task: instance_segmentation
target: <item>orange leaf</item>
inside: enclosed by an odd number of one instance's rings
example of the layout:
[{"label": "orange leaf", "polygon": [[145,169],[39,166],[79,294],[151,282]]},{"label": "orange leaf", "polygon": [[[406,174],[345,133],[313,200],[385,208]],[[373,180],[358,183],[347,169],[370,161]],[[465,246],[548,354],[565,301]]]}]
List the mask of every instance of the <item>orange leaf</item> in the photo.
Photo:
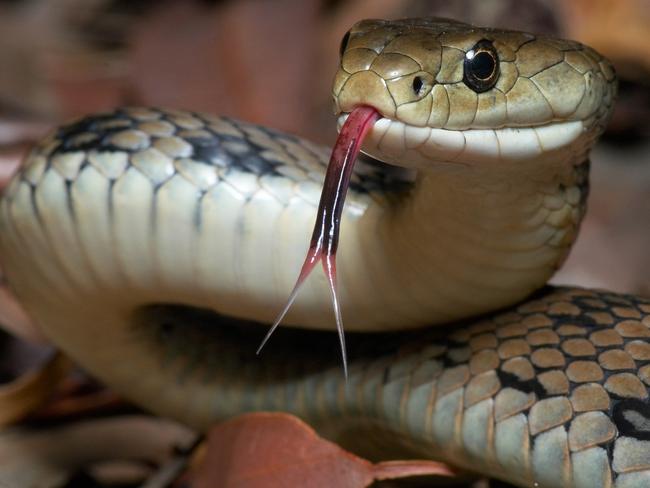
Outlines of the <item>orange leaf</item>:
[{"label": "orange leaf", "polygon": [[373,464],[344,450],[336,445],[319,437],[312,428],[296,417],[282,413],[253,413],[239,416],[216,426],[209,432],[206,453],[196,473],[196,488],[282,488],[294,486],[308,486],[312,488],[361,488],[369,486],[375,480],[427,475],[453,476],[454,472],[444,465],[430,461],[395,461]]},{"label": "orange leaf", "polygon": [[62,354],[58,353],[53,355],[47,362],[36,369],[27,372],[11,382],[0,384],[0,426],[9,425],[25,417],[45,403],[53,393],[61,381],[67,374],[70,368],[70,360]]}]

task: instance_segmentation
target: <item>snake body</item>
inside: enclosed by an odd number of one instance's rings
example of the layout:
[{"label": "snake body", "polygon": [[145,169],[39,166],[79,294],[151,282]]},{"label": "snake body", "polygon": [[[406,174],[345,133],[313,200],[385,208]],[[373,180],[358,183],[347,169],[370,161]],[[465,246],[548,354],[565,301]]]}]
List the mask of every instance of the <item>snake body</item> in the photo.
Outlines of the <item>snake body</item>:
[{"label": "snake body", "polygon": [[[403,449],[525,486],[558,487],[650,487],[650,343],[650,299],[580,289],[540,288],[567,255],[583,214],[587,192],[588,152],[609,117],[616,88],[613,69],[601,55],[578,43],[472,26],[439,18],[396,21],[361,21],[346,36],[332,94],[340,121],[357,105],[373,105],[383,116],[370,131],[363,150],[382,161],[418,171],[414,183],[371,162],[357,167],[344,213],[339,257],[341,305],[349,334],[351,364],[347,383],[340,374],[331,334],[314,329],[332,328],[328,286],[322,277],[311,277],[287,318],[287,323],[312,330],[286,328],[260,359],[253,355],[263,324],[272,321],[290,290],[310,235],[328,151],[291,135],[227,118],[174,110],[129,108],[83,118],[56,131],[36,147],[3,196],[0,206],[0,255],[11,284],[29,312],[57,344],[97,376],[145,407],[202,429],[221,418],[250,410],[286,410],[302,416],[343,442],[358,431],[391,449]],[[495,84],[468,79],[467,60],[485,48],[499,55]]]}]

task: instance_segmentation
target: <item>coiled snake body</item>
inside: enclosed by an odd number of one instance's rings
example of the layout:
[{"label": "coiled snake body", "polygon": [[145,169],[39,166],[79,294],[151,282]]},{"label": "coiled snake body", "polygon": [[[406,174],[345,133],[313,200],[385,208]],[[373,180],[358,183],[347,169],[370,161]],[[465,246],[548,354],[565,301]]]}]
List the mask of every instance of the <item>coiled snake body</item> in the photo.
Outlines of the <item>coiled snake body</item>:
[{"label": "coiled snake body", "polygon": [[[313,221],[328,151],[295,137],[238,121],[189,112],[133,108],[84,118],[57,131],[39,145],[5,192],[0,209],[0,255],[11,284],[28,310],[57,344],[100,378],[145,407],[201,428],[223,417],[250,410],[287,410],[308,419],[340,440],[359,430],[375,436],[377,444],[399,447],[524,486],[650,487],[650,364],[650,301],[638,297],[570,288],[541,288],[567,254],[583,214],[587,190],[588,151],[608,119],[616,89],[613,69],[603,57],[581,44],[507,31],[478,28],[447,20],[360,21],[346,36],[332,94],[341,123],[355,106],[372,105],[383,115],[370,131],[363,150],[380,160],[418,171],[413,184],[370,162],[357,168],[343,217],[339,258],[341,307],[350,338],[350,377],[343,380],[331,333],[285,328],[259,359],[253,355],[263,331],[252,322],[271,323],[292,287]],[[315,275],[298,297],[285,322],[310,329],[332,328],[327,282]],[[422,328],[457,321],[453,326]]]}]

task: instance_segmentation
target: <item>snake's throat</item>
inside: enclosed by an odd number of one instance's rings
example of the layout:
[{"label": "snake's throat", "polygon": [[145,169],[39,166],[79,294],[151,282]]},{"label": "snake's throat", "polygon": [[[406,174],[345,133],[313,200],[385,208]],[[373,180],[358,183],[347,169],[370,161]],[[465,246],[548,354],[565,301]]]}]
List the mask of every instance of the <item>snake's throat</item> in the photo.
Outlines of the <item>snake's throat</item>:
[{"label": "snake's throat", "polygon": [[330,289],[340,343],[344,372],[347,377],[347,366],[345,342],[342,320],[337,290],[336,267],[336,253],[338,245],[342,211],[352,172],[363,141],[372,125],[381,117],[375,108],[368,106],[358,106],[351,111],[340,131],[332,152],[326,173],[309,249],[293,289],[285,306],[266,335],[257,351],[259,353],[290,308],[304,282],[310,274],[317,262],[321,261]]}]

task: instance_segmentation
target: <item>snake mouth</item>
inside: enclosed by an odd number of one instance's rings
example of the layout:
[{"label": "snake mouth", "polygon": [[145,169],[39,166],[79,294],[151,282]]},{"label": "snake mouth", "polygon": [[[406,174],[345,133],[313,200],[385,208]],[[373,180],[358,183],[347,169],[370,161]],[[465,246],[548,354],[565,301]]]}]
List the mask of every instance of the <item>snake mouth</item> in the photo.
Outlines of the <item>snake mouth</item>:
[{"label": "snake mouth", "polygon": [[[472,128],[457,130],[415,126],[393,119],[381,116],[376,121],[368,132],[362,148],[363,152],[376,159],[393,165],[421,169],[431,168],[434,163],[438,165],[468,166],[487,163],[534,161],[546,154],[561,150],[569,146],[585,133],[585,124],[581,121],[555,122],[537,126],[521,127],[506,127],[491,129]],[[349,117],[349,113],[342,113],[338,116],[337,125],[339,130]]]}]

